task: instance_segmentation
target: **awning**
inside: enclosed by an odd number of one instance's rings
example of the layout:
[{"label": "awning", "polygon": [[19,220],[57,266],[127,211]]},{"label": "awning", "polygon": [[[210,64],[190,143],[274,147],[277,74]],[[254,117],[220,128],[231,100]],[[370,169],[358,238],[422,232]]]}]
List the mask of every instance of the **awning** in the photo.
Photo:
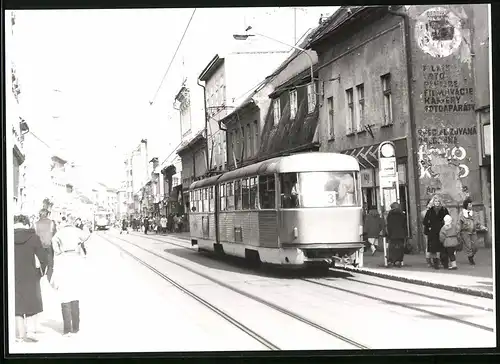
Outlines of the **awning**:
[{"label": "awning", "polygon": [[[362,168],[377,168],[379,164],[378,157],[378,148],[381,143],[378,143],[373,145],[360,147],[340,152],[340,153],[348,155],[355,157]],[[407,153],[406,138],[391,141],[395,144],[396,158],[407,157]]]}]

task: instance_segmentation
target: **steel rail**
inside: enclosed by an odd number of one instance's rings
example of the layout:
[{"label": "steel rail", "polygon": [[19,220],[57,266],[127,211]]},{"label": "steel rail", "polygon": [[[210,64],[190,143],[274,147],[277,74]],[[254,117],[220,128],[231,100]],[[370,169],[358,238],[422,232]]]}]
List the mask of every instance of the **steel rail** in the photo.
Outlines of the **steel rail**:
[{"label": "steel rail", "polygon": [[327,334],[353,346],[359,349],[370,349],[367,346],[318,324],[300,315],[261,298],[232,286],[212,277],[185,265],[172,260],[154,251],[145,248],[135,243],[119,237],[113,237],[115,238],[151,254],[180,267],[192,273],[202,277],[216,284],[262,304],[292,318]]},{"label": "steel rail", "polygon": [[[101,235],[98,235],[118,249],[129,256],[142,265],[147,268],[172,285],[181,291],[197,301],[236,327],[247,334],[266,347],[272,350],[281,350],[280,348],[269,341],[237,320],[191,291],[186,288],[157,269],[114,242],[110,239]],[[124,240],[123,238],[118,240]]]}]

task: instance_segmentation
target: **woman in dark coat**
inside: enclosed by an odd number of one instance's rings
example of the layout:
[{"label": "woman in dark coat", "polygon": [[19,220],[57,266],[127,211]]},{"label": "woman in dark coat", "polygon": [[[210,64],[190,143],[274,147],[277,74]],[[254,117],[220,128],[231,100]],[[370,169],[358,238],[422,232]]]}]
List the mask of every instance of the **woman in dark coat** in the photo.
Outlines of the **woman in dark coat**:
[{"label": "woman in dark coat", "polygon": [[368,213],[364,218],[364,234],[365,234],[371,249],[372,255],[374,255],[377,249],[379,237],[383,235],[382,234],[384,229],[384,223],[383,218],[381,218],[376,209],[371,209]]},{"label": "woman in dark coat", "polygon": [[407,234],[407,226],[406,217],[400,208],[400,206],[396,201],[391,205],[391,209],[389,212],[387,218],[387,235],[389,242],[389,247],[388,262],[392,265],[393,263],[396,267],[400,267],[403,265],[404,251],[404,245]]},{"label": "woman in dark coat", "polygon": [[448,210],[443,206],[440,198],[436,195],[432,200],[433,207],[429,208],[424,218],[423,224],[424,226],[424,234],[427,235],[427,250],[430,254],[434,269],[440,269],[440,261],[441,257],[446,269],[447,267],[447,260],[445,256],[443,244],[440,242],[439,233],[444,223],[444,217],[449,214]]},{"label": "woman in dark coat", "polygon": [[[37,341],[32,334],[28,335],[27,331],[27,327],[35,328],[35,315],[43,311],[43,306],[41,294],[40,280],[48,264],[48,259],[47,254],[41,242],[34,229],[30,229],[29,220],[28,216],[19,215],[14,217],[15,268],[15,305],[16,327],[16,337],[17,341],[33,342]],[[40,268],[36,268],[35,255],[40,263]]]}]

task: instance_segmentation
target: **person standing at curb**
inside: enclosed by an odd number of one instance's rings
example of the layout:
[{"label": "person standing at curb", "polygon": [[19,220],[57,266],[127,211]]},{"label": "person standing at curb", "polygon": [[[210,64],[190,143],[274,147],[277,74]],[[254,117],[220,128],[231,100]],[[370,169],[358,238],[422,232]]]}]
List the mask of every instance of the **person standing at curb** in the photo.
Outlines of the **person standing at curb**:
[{"label": "person standing at curb", "polygon": [[61,302],[61,307],[63,319],[63,335],[67,336],[78,333],[80,328],[80,311],[79,302],[82,286],[85,280],[84,273],[84,261],[85,255],[82,248],[82,244],[88,239],[90,235],[71,224],[63,217],[62,227],[52,239],[55,255],[55,268],[51,283],[52,287],[57,291]]},{"label": "person standing at curb", "polygon": [[444,217],[449,214],[448,210],[443,206],[439,197],[435,195],[432,200],[433,205],[427,212],[423,222],[424,228],[424,232],[427,236],[428,244],[428,250],[431,255],[434,270],[440,268],[440,260],[445,258],[446,253],[440,240],[439,235],[441,229],[444,224]]},{"label": "person standing at curb", "polygon": [[167,220],[165,216],[162,216],[160,220],[161,230],[162,234],[166,234],[167,232]]},{"label": "person standing at curb", "polygon": [[35,229],[36,233],[40,239],[43,247],[47,253],[48,263],[47,270],[46,274],[49,282],[53,274],[54,264],[54,252],[52,246],[52,237],[57,233],[56,223],[52,220],[48,218],[49,214],[49,211],[45,209],[42,209],[39,214],[40,218],[35,225]]},{"label": "person standing at curb", "polygon": [[475,216],[472,210],[472,202],[470,199],[466,199],[463,203],[463,208],[462,213],[459,218],[458,227],[459,234],[464,246],[464,250],[466,254],[471,265],[475,265],[474,257],[478,250],[476,245],[477,239],[477,235],[476,233],[480,225]]},{"label": "person standing at curb", "polygon": [[399,203],[395,202],[390,205],[391,209],[387,216],[387,236],[389,240],[389,247],[388,262],[397,267],[403,266],[404,252],[404,245],[407,234],[406,218],[400,207]]},{"label": "person standing at curb", "polygon": [[384,224],[383,220],[378,213],[377,209],[371,209],[365,217],[364,226],[364,232],[366,235],[373,256],[376,253],[380,236],[383,234]]},{"label": "person standing at curb", "polygon": [[[23,342],[37,342],[34,333],[36,330],[36,315],[43,311],[43,304],[41,292],[40,279],[42,278],[49,261],[47,250],[43,248],[42,243],[35,230],[30,228],[30,222],[28,217],[23,215],[18,215],[14,217],[15,271],[15,309],[16,333],[16,341]],[[35,256],[40,263],[40,268],[36,268]]]},{"label": "person standing at curb", "polygon": [[149,227],[149,220],[146,216],[143,221],[144,230],[144,234],[147,235]]},{"label": "person standing at curb", "polygon": [[[426,233],[425,232],[425,225],[424,228],[424,241],[425,251],[426,261],[429,268],[433,267],[431,256],[431,254],[429,250],[428,237]],[[433,206],[433,202],[432,198],[427,201],[426,209],[421,212],[421,216],[423,222],[424,221],[427,211]]]},{"label": "person standing at curb", "polygon": [[446,255],[450,262],[448,269],[453,270],[457,270],[456,257],[455,252],[458,245],[457,232],[457,227],[452,225],[453,219],[449,214],[444,217],[444,224],[440,231],[440,240],[446,250]]}]

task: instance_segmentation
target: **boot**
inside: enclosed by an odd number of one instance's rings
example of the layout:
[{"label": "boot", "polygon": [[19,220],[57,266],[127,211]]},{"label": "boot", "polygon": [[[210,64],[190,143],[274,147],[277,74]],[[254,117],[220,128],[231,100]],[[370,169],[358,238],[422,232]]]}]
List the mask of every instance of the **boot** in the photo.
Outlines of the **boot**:
[{"label": "boot", "polygon": [[470,265],[473,265],[474,267],[475,263],[474,258],[475,257],[472,256],[468,257],[468,258]]},{"label": "boot", "polygon": [[426,261],[429,268],[432,268],[433,266],[431,258],[426,258]]},{"label": "boot", "polygon": [[439,270],[440,268],[440,260],[437,258],[433,258],[433,266],[435,270]]},{"label": "boot", "polygon": [[452,261],[448,269],[453,270],[457,270],[457,266],[456,261]]}]

